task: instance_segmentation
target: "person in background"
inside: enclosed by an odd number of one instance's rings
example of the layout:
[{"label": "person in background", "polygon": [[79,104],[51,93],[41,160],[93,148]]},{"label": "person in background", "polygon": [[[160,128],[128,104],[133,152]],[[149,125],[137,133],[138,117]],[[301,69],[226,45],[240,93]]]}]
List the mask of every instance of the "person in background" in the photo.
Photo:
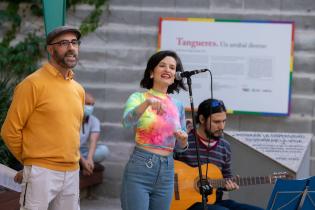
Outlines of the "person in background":
[{"label": "person in background", "polygon": [[79,47],[81,34],[79,30],[70,26],[61,26],[52,30],[47,36],[46,43],[49,56],[49,61],[36,71],[24,79],[15,89],[12,102],[1,130],[1,135],[5,143],[14,156],[24,165],[23,175],[18,173],[14,180],[19,181],[22,177],[22,191],[20,197],[20,209],[25,210],[33,210],[37,209],[44,210],[59,210],[64,209],[71,210],[75,210],[79,209],[79,163],[80,129],[83,118],[84,98],[84,90],[82,86],[73,79],[74,73],[72,70],[76,65],[78,61]]},{"label": "person in background", "polygon": [[128,99],[125,105],[123,117],[123,125],[126,127],[133,127],[135,132],[135,147],[125,168],[123,179],[121,195],[122,210],[169,210],[170,204],[172,198],[174,181],[174,168],[173,151],[183,151],[187,149],[187,135],[185,127],[185,119],[184,108],[182,103],[172,98],[169,94],[175,91],[178,92],[180,88],[185,89],[184,84],[180,81],[175,80],[175,73],[184,71],[180,60],[176,53],[172,51],[160,51],[151,56],[149,60],[143,77],[140,83],[141,87],[148,89],[146,92],[134,92]]},{"label": "person in background", "polygon": [[190,133],[193,128],[193,123],[191,119],[187,119],[186,122],[186,130],[188,134]]},{"label": "person in background", "polygon": [[103,144],[97,144],[98,140],[99,140],[101,128],[99,119],[93,115],[95,100],[93,96],[89,93],[85,94],[84,117],[83,122],[80,133],[80,150],[81,156],[80,161],[83,175],[88,175],[88,176],[92,174],[94,169],[94,162],[99,163],[105,159],[109,154],[109,150],[107,146]]},{"label": "person in background", "polygon": [[[231,151],[229,142],[222,137],[226,122],[226,109],[223,101],[215,99],[207,99],[200,103],[198,108],[196,122],[198,125],[196,132],[197,138],[200,147],[199,150],[201,165],[203,164],[210,163],[215,165],[220,169],[223,176],[226,180],[224,191],[231,191],[239,189],[239,186],[234,181],[227,179],[232,177],[231,162]],[[261,208],[247,204],[239,203],[230,199],[226,200],[222,200],[222,189],[217,189],[217,201],[212,205],[208,205],[208,210],[264,210]],[[192,129],[188,136],[189,149],[185,151],[186,152],[173,154],[175,159],[186,163],[192,167],[198,167],[194,130]],[[202,203],[196,203],[188,209],[191,210],[203,210]]]}]

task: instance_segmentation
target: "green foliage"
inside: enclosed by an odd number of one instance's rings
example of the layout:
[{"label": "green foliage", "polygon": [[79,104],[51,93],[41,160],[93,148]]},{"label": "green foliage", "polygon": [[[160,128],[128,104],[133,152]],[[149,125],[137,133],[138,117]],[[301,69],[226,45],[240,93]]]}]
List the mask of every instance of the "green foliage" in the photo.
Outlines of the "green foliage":
[{"label": "green foliage", "polygon": [[18,5],[13,3],[14,2],[10,2],[7,7],[7,10],[5,11],[1,11],[0,16],[6,21],[10,21],[12,25],[11,29],[7,31],[3,39],[2,44],[2,45],[9,46],[9,44],[15,37],[16,32],[17,28],[20,24],[21,23],[21,19],[19,15],[17,14],[19,7]]},{"label": "green foliage", "polygon": [[102,14],[102,10],[100,8],[96,8],[83,22],[84,23],[80,26],[80,30],[82,34],[82,36],[84,36],[93,31],[95,31],[98,26],[99,20],[100,15]]},{"label": "green foliage", "polygon": [[95,8],[94,9],[82,22],[80,29],[82,36],[84,36],[91,32],[95,31],[98,26],[100,17],[101,17],[102,11],[103,13],[102,7],[105,3],[108,0],[71,0],[67,1],[67,8],[69,8],[72,4],[72,6],[77,4],[82,3],[87,4],[94,5]]},{"label": "green foliage", "polygon": [[[44,37],[38,37],[35,32],[28,34],[26,38],[13,46],[11,42],[15,39],[20,27],[22,18],[19,14],[19,7],[20,3],[29,3],[31,14],[39,17],[43,17],[43,11],[42,0],[0,0],[0,2],[6,2],[8,7],[4,10],[0,9],[0,29],[2,25],[6,25],[7,29],[0,43],[0,128],[1,128],[6,116],[7,111],[11,102],[13,93],[15,87],[23,78],[31,73],[38,68],[39,61],[43,58],[45,45]],[[105,4],[106,0],[67,0],[67,8],[83,3],[87,4],[94,5],[95,9],[91,13],[81,24],[80,29],[83,36],[95,30],[98,26],[100,17],[102,13],[102,6]],[[15,169],[17,163],[15,159],[5,146],[4,142],[0,139],[0,163],[7,165]]]},{"label": "green foliage", "polygon": [[[0,127],[3,123],[10,104],[13,93],[13,90],[17,83],[27,75],[36,69],[38,61],[42,55],[42,39],[41,39],[33,34],[29,34],[26,39],[18,43],[14,46],[10,46],[11,41],[15,39],[19,27],[21,23],[21,18],[18,14],[19,6],[19,1],[15,0],[9,2],[5,11],[0,11],[0,25],[6,23],[10,23],[11,28],[7,30],[0,44],[0,118]],[[17,162],[10,152],[8,150],[0,138],[0,163],[5,164],[11,167],[15,168]]]},{"label": "green foliage", "polygon": [[86,4],[95,5],[95,7],[100,7],[104,5],[107,0],[69,0],[65,3],[67,4],[67,8],[71,8],[69,7],[72,6],[79,4]]},{"label": "green foliage", "polygon": [[[8,80],[2,79],[2,75],[1,74],[0,89],[0,122],[1,126],[3,122],[4,121],[7,110],[9,106],[10,100],[10,98],[12,94],[12,86],[9,86],[8,83],[9,83]],[[10,166],[13,159],[14,159],[12,155],[8,150],[1,139],[0,140],[0,163]]]}]

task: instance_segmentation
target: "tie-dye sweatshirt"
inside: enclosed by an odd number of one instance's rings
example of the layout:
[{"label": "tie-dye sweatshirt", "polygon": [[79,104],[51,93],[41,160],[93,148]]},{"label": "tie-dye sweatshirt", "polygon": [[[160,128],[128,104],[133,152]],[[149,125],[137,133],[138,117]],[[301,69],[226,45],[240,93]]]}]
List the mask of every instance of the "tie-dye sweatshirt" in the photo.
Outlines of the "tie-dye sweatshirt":
[{"label": "tie-dye sweatshirt", "polygon": [[[125,106],[123,117],[123,123],[124,127],[135,127],[135,138],[136,144],[146,148],[163,149],[161,150],[173,151],[174,147],[175,147],[177,151],[181,151],[180,147],[175,146],[176,144],[176,139],[173,133],[178,130],[182,130],[186,131],[185,124],[185,111],[182,103],[166,94],[151,89],[146,92],[136,92],[131,95],[128,99]],[[151,109],[150,105],[139,118],[136,113],[136,108],[148,98],[153,98],[157,99],[161,101],[164,107],[166,107],[163,114],[157,114],[156,111]]]}]

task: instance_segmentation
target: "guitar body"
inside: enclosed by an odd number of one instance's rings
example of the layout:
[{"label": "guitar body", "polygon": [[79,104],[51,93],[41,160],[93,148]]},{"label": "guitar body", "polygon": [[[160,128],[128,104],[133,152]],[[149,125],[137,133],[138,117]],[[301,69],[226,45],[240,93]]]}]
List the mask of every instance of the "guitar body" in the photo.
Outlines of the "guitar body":
[{"label": "guitar body", "polygon": [[[174,162],[175,166],[174,181],[174,192],[172,201],[171,206],[171,210],[185,210],[192,206],[196,202],[201,202],[202,200],[201,194],[199,192],[199,171],[198,167],[192,167],[188,165],[183,162],[175,160]],[[278,179],[283,179],[292,178],[292,176],[286,172],[278,172],[268,176],[260,176],[256,177],[252,176],[244,177],[233,177],[228,179],[234,182],[240,186],[245,186],[261,184],[269,184],[274,183]],[[213,188],[212,194],[208,196],[208,204],[213,204],[216,200],[216,189],[220,187],[224,187],[226,182],[223,178],[220,169],[216,165],[212,164],[208,164],[208,174],[207,179]],[[207,167],[207,165],[205,164],[201,166],[202,175],[205,176]],[[203,181],[207,178],[203,176]]]},{"label": "guitar body", "polygon": [[[202,200],[201,194],[199,192],[198,182],[199,180],[198,168],[194,168],[190,166],[183,162],[175,160],[174,165],[175,163],[175,167],[174,182],[175,180],[174,188],[174,192],[172,201],[171,206],[171,210],[185,210],[197,202],[201,202]],[[212,164],[208,164],[208,179],[223,179],[222,174],[219,168]],[[208,204],[213,204],[216,200],[216,189],[213,189],[213,193],[208,196]],[[202,166],[202,173],[204,177],[206,173],[206,164]]]}]

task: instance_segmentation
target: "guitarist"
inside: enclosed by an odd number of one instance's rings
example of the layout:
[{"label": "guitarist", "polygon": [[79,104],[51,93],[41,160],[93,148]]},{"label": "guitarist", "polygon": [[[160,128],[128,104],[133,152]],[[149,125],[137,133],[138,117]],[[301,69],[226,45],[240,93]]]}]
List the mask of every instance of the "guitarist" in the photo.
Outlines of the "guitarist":
[{"label": "guitarist", "polygon": [[[224,178],[232,178],[231,165],[231,151],[229,142],[223,138],[223,132],[226,121],[226,109],[224,104],[221,100],[213,99],[207,99],[200,104],[198,108],[196,121],[198,125],[197,128],[197,136],[199,143],[200,149],[199,151],[201,164],[205,164],[208,162],[217,166],[221,171]],[[230,180],[226,182],[224,189],[218,189],[216,202],[212,205],[208,205],[208,210],[262,210],[262,208],[237,202],[233,200],[222,200],[222,190],[230,191],[239,189],[239,185]],[[175,153],[175,159],[182,161],[193,167],[198,167],[195,145],[194,134],[192,130],[188,137],[189,147],[184,153]],[[190,210],[203,210],[202,203],[197,202],[188,209]]]}]

